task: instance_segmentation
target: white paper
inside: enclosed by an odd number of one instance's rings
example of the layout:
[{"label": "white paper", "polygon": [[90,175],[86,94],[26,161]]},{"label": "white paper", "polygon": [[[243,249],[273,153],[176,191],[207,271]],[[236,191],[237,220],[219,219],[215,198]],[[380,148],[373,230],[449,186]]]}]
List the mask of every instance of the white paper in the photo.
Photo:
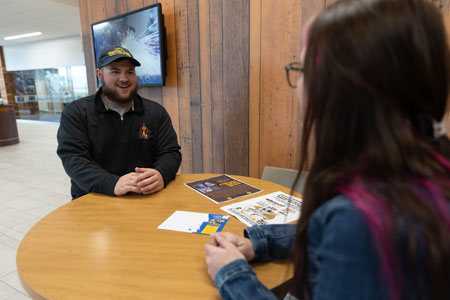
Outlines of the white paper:
[{"label": "white paper", "polygon": [[290,195],[279,191],[247,200],[221,207],[221,209],[235,217],[248,226],[256,225],[277,224],[285,224],[297,220],[300,216],[300,212],[302,199]]}]

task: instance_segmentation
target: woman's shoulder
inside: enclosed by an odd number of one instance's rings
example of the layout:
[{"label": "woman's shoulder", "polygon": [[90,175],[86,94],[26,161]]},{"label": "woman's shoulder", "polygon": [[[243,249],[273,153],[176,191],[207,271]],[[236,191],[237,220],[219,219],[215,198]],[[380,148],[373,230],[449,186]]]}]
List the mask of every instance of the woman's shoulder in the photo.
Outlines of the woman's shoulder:
[{"label": "woman's shoulder", "polygon": [[382,288],[378,271],[378,258],[369,227],[363,215],[348,197],[340,195],[326,202],[315,211],[308,222],[308,279],[314,298],[321,299],[384,299]]},{"label": "woman's shoulder", "polygon": [[338,195],[320,206],[312,215],[309,221],[308,232],[310,238],[321,240],[326,236],[333,237],[334,242],[348,244],[349,241],[359,241],[357,243],[370,244],[370,231],[363,215],[348,197],[344,195]]},{"label": "woman's shoulder", "polygon": [[312,215],[311,219],[319,220],[320,221],[325,222],[331,217],[338,215],[347,216],[351,216],[355,215],[357,217],[361,216],[361,214],[358,210],[354,204],[347,196],[343,195],[337,195],[320,206],[316,210]]}]

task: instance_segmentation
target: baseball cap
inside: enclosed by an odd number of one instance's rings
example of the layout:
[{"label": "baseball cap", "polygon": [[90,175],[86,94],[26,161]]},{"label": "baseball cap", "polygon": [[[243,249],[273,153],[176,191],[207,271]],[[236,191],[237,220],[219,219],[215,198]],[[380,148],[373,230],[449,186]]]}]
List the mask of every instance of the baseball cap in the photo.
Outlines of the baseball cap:
[{"label": "baseball cap", "polygon": [[108,46],[104,48],[103,48],[98,58],[97,63],[97,68],[101,68],[111,63],[112,62],[117,60],[123,58],[129,59],[135,66],[140,66],[141,64],[134,58],[133,57],[130,51],[120,46]]}]

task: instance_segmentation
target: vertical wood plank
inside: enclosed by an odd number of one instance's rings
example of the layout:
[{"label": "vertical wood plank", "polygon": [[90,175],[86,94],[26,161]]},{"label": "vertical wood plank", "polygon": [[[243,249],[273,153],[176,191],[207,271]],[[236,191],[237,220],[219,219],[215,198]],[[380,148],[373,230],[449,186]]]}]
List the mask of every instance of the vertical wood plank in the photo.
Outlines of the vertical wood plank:
[{"label": "vertical wood plank", "polygon": [[81,27],[82,31],[82,38],[84,57],[85,59],[86,73],[88,84],[88,90],[89,94],[95,93],[96,88],[94,66],[94,62],[92,53],[92,46],[91,29],[89,19],[88,0],[79,0],[80,18]]},{"label": "vertical wood plank", "polygon": [[199,0],[199,35],[200,43],[201,87],[201,99],[202,121],[202,132],[203,172],[208,173],[213,173],[212,147],[212,131],[211,125],[212,121],[211,116],[211,75],[210,71],[211,65],[210,38],[209,0]]},{"label": "vertical wood plank", "polygon": [[189,39],[187,25],[187,0],[175,0],[175,9],[176,13],[175,17],[176,23],[177,55],[178,94],[179,105],[180,115],[179,113],[180,133],[180,142],[183,159],[181,165],[181,173],[192,173],[193,167],[191,118],[190,108],[190,98],[189,44]]},{"label": "vertical wood plank", "polygon": [[152,0],[140,0],[143,1],[143,7],[149,6],[155,4],[159,2],[163,2],[162,1]]},{"label": "vertical wood plank", "polygon": [[144,7],[144,0],[128,0],[127,3],[127,11],[129,12],[140,9]]},{"label": "vertical wood plank", "polygon": [[338,0],[324,0],[324,5],[322,6],[326,7],[336,2]]},{"label": "vertical wood plank", "polygon": [[250,52],[249,59],[250,63],[249,78],[249,174],[251,177],[260,178],[260,127],[260,96],[261,46],[261,0],[250,0]]},{"label": "vertical wood plank", "polygon": [[211,63],[211,105],[212,109],[211,113],[212,119],[211,125],[212,131],[212,150],[213,172],[216,173],[224,173],[225,169],[224,152],[224,126],[223,103],[223,41],[222,32],[223,28],[222,19],[222,0],[210,0],[210,13],[209,17],[210,21]]},{"label": "vertical wood plank", "polygon": [[[264,166],[276,166],[288,168],[296,168],[298,141],[298,102],[295,91],[287,85],[284,66],[293,61],[299,61],[299,41],[302,17],[301,12],[301,3],[272,1],[262,1],[261,34],[261,112],[260,135],[261,139],[260,148],[260,173]],[[283,47],[276,47],[272,45],[283,45]]]},{"label": "vertical wood plank", "polygon": [[108,3],[113,0],[107,0],[101,1],[89,0],[90,8],[89,6],[90,18],[90,22],[91,24],[102,20],[106,18],[106,13],[105,9],[106,3]]},{"label": "vertical wood plank", "polygon": [[91,46],[89,50],[90,55],[93,59],[92,64],[90,67],[92,70],[94,75],[93,82],[94,87],[95,85],[95,90],[93,91],[94,93],[97,89],[97,82],[95,70],[95,58],[94,51],[92,43],[92,37],[91,24],[103,20],[107,18],[106,15],[105,7],[113,0],[108,0],[100,1],[88,0],[89,6],[88,5],[89,17],[89,31]]},{"label": "vertical wood plank", "polygon": [[249,145],[248,141],[249,129],[249,105],[248,101],[249,93],[249,65],[248,61],[249,53],[249,2],[245,0],[228,0],[223,2],[223,58],[224,62],[223,66],[224,134],[224,144],[225,172],[229,174],[248,175],[248,157]]},{"label": "vertical wood plank", "polygon": [[131,2],[132,1],[115,0],[115,2],[116,14],[119,15],[124,13],[128,11],[127,4],[127,2]]},{"label": "vertical wood plank", "polygon": [[302,24],[303,24],[309,20],[309,18],[316,14],[318,14],[325,6],[327,0],[302,0],[301,3],[302,20],[303,20]]},{"label": "vertical wood plank", "polygon": [[200,66],[199,27],[198,0],[189,0],[187,3],[187,13],[189,45],[189,52],[190,96],[191,125],[192,135],[192,173],[203,173],[203,168],[202,136],[202,117],[201,104],[200,71]]},{"label": "vertical wood plank", "polygon": [[117,11],[116,3],[114,1],[108,0],[104,0],[105,14],[106,18],[110,18],[115,16],[119,14]]},{"label": "vertical wood plank", "polygon": [[170,116],[180,144],[181,144],[180,139],[179,113],[178,102],[177,75],[177,68],[176,61],[177,63],[176,47],[175,24],[175,5],[174,0],[163,0],[161,2],[166,30],[167,49],[168,57],[166,64],[167,73],[165,86],[162,90],[163,103]]}]

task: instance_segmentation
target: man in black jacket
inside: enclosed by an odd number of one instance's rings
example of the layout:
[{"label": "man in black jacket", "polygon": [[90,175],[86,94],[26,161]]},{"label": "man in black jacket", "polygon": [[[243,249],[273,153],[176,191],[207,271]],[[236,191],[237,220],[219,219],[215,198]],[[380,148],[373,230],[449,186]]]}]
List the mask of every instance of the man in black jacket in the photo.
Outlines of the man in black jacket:
[{"label": "man in black jacket", "polygon": [[155,193],[164,188],[175,176],[181,162],[180,147],[168,113],[161,105],[137,95],[138,85],[134,67],[140,65],[127,49],[117,46],[103,48],[98,59],[96,72],[102,86],[97,93],[75,101],[68,105],[63,111],[57,136],[58,142],[57,153],[61,159],[65,170],[71,179],[71,192],[74,199],[91,192],[120,196],[132,192],[143,194]]}]

